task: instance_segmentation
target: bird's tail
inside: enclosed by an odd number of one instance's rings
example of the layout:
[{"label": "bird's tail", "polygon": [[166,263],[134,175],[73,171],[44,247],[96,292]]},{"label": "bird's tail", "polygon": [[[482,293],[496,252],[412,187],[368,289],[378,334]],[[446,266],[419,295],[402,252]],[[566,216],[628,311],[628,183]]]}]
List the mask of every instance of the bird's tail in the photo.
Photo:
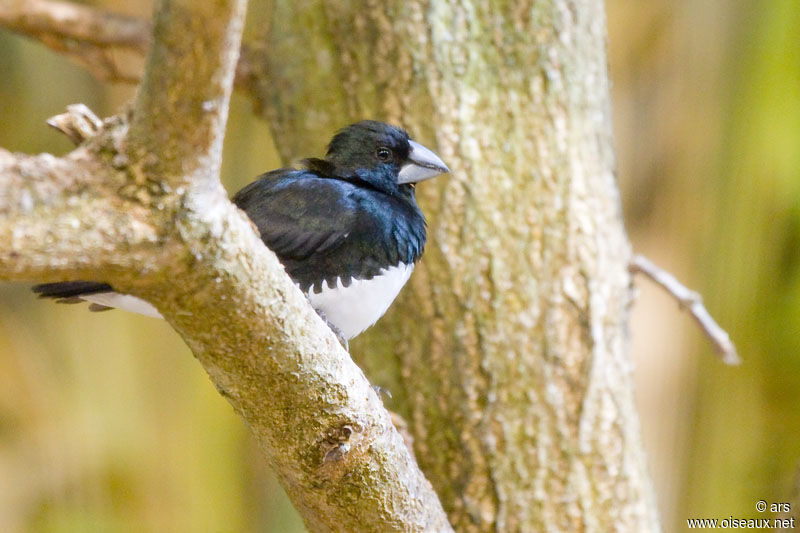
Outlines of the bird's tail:
[{"label": "bird's tail", "polygon": [[84,300],[81,298],[88,295],[113,291],[112,287],[105,283],[82,281],[70,281],[66,282],[62,282],[39,284],[32,287],[32,291],[38,294],[40,298],[49,298],[54,299],[60,303],[78,303]]}]

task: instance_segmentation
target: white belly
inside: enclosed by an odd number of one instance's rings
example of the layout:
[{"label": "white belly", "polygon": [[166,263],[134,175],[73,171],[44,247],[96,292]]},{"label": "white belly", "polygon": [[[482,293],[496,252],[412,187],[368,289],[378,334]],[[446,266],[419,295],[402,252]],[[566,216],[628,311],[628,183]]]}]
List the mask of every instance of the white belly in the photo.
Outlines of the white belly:
[{"label": "white belly", "polygon": [[[414,264],[400,264],[381,270],[381,274],[367,280],[353,279],[348,287],[344,287],[339,278],[332,288],[324,281],[320,292],[311,291],[306,295],[314,308],[323,313],[328,321],[339,330],[346,339],[351,339],[375,323],[386,311],[409,278],[414,268]],[[89,302],[157,318],[163,317],[152,304],[134,296],[112,292],[84,295],[81,298]]]},{"label": "white belly", "polygon": [[115,293],[116,292],[106,292],[82,296],[81,299],[89,302],[120,309],[135,313],[157,318],[162,318],[162,316],[154,306],[148,302],[132,295]]},{"label": "white belly", "polygon": [[309,291],[307,296],[313,307],[324,314],[329,323],[336,327],[346,339],[351,339],[375,323],[386,311],[413,272],[414,264],[399,263],[398,265],[381,270],[380,274],[368,280],[352,279],[348,287],[344,287],[339,278],[332,288],[324,281],[320,292]]}]

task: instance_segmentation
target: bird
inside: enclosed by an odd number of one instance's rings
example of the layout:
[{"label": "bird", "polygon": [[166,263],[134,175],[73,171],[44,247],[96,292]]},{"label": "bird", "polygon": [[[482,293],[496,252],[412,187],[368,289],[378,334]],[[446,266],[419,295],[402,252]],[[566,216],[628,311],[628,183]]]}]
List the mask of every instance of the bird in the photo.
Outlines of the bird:
[{"label": "bird", "polygon": [[[330,142],[324,159],[314,158],[302,160],[297,168],[282,168],[265,173],[235,194],[231,200],[254,222],[264,244],[276,254],[288,274],[308,299],[311,305],[345,344],[371,326],[385,313],[409,278],[422,255],[426,239],[426,220],[415,198],[415,184],[449,172],[449,168],[433,151],[411,139],[404,129],[374,120],[362,120],[338,130]],[[97,311],[119,308],[154,317],[161,317],[159,311],[150,303],[131,295],[118,293],[107,283],[88,281],[67,281],[34,285],[32,290],[43,298],[51,298],[64,303],[90,302],[90,310]]]}]

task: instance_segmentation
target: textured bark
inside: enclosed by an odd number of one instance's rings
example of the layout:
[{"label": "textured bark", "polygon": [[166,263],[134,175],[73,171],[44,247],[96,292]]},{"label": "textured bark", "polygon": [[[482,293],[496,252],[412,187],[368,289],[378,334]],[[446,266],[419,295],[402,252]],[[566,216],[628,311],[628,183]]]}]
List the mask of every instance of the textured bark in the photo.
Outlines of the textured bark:
[{"label": "textured bark", "polygon": [[[52,281],[82,279],[109,282],[119,290],[145,298],[153,303],[185,340],[218,388],[245,420],[310,529],[320,531],[394,530],[403,531],[450,531],[448,520],[429,482],[424,477],[368,381],[282,269],[275,255],[264,246],[250,221],[229,202],[218,178],[223,137],[245,5],[244,0],[222,0],[212,3],[161,0],[156,9],[153,46],[132,114],[107,121],[76,150],[62,158],[13,154],[0,149],[0,279]],[[63,128],[79,136],[82,129]]]},{"label": "textured bark", "polygon": [[395,394],[394,408],[407,418],[419,462],[434,485],[457,530],[592,531],[656,531],[659,526],[634,407],[626,327],[631,294],[627,265],[631,252],[623,228],[615,176],[605,50],[605,15],[600,0],[497,3],[399,1],[365,6],[360,2],[310,0],[303,2],[278,1],[264,58],[275,81],[262,95],[282,153],[288,160],[323,146],[320,134],[357,118],[378,118],[406,125],[418,140],[436,147],[454,173],[417,189],[431,226],[427,253],[393,312],[353,348],[365,368]]}]

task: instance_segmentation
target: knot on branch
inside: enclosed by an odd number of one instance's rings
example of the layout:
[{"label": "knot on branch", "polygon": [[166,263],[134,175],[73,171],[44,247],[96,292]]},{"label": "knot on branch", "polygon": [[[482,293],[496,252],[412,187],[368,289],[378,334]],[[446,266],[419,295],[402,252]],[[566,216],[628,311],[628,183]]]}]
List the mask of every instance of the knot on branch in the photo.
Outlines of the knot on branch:
[{"label": "knot on branch", "polygon": [[323,458],[322,459],[323,464],[340,462],[353,446],[349,439],[353,434],[353,427],[348,425],[344,425],[329,432],[322,443]]},{"label": "knot on branch", "polygon": [[76,146],[90,140],[95,143],[94,152],[109,164],[111,169],[123,174],[122,183],[117,192],[120,198],[162,211],[167,208],[167,197],[175,192],[182,195],[183,191],[174,191],[167,181],[161,178],[160,173],[156,170],[159,160],[156,154],[146,153],[139,155],[128,155],[128,134],[131,117],[131,110],[102,120],[83,104],[68,105],[66,112],[47,119],[48,124],[67,136]]},{"label": "knot on branch", "polygon": [[322,466],[341,462],[352,449],[353,445],[360,440],[362,427],[348,424],[344,424],[330,430],[319,445],[322,458]]}]

